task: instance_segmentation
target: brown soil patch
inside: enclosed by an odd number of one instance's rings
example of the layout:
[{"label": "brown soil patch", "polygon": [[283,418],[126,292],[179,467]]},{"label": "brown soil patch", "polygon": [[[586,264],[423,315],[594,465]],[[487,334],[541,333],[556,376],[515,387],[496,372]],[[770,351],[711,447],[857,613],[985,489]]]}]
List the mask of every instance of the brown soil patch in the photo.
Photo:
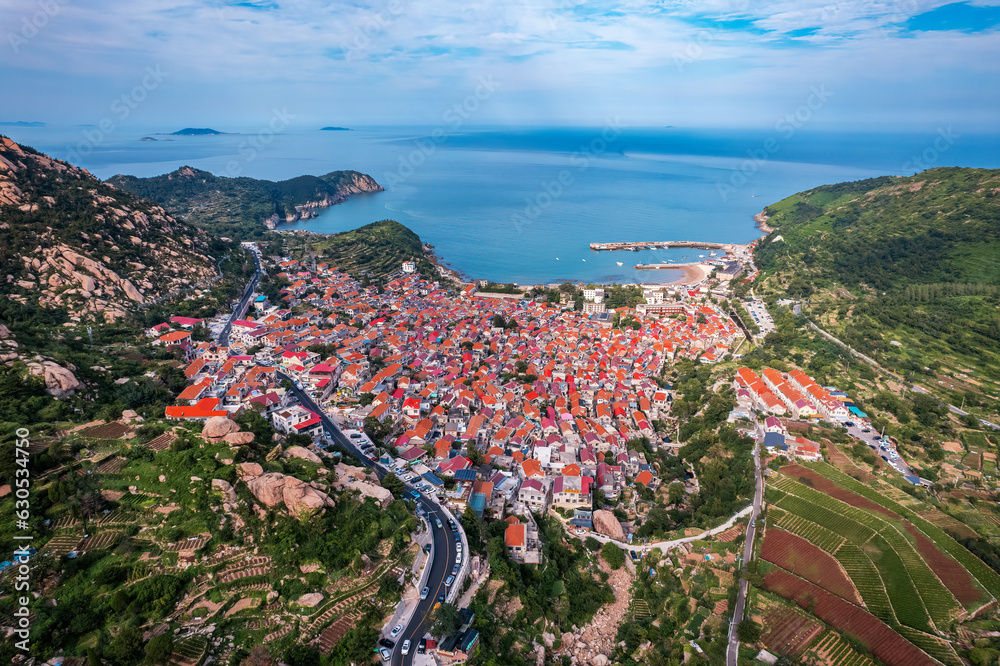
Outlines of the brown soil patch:
[{"label": "brown soil patch", "polygon": [[838,596],[858,605],[862,604],[862,600],[851,580],[833,556],[825,552],[805,539],[784,530],[772,528],[767,530],[761,552],[762,558],[799,576]]},{"label": "brown soil patch", "polygon": [[916,545],[919,552],[935,574],[963,606],[969,606],[976,605],[984,600],[982,592],[975,586],[969,573],[961,564],[947,556],[932,542],[911,524],[907,521],[904,525],[906,529],[916,540]]}]

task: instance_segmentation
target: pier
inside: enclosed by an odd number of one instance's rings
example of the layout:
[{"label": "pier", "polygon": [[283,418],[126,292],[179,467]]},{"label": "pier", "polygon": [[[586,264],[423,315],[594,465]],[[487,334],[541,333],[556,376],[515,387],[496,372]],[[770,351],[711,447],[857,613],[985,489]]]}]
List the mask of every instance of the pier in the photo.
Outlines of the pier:
[{"label": "pier", "polygon": [[676,269],[684,269],[699,266],[705,266],[705,263],[695,262],[690,262],[686,263],[664,263],[642,264],[637,264],[633,267],[638,270]]},{"label": "pier", "polygon": [[734,244],[710,242],[688,241],[655,241],[653,242],[626,242],[590,243],[590,249],[596,251],[634,251],[652,249],[686,248],[730,251],[734,246]]}]

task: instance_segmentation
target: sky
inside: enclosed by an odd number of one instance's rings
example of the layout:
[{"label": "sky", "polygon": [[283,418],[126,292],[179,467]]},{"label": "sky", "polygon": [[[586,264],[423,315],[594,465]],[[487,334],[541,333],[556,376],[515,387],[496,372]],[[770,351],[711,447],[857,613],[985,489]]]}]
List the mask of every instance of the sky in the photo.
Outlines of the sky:
[{"label": "sky", "polygon": [[0,122],[37,121],[57,125],[96,124],[105,118],[140,127],[211,127],[225,131],[266,126],[283,112],[303,126],[453,125],[457,117],[473,125],[598,126],[615,119],[630,126],[769,128],[807,114],[817,129],[922,131],[958,124],[966,131],[996,132],[1000,111],[1000,0],[962,2],[823,0],[687,0],[651,2],[636,0],[356,0],[351,2],[303,0],[5,0],[0,13]]}]

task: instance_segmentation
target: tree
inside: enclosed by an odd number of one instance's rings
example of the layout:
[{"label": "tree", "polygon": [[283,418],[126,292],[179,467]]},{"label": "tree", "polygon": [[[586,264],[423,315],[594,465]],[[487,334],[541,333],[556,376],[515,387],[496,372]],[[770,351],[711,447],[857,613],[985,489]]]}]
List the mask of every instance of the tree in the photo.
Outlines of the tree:
[{"label": "tree", "polygon": [[677,504],[684,498],[684,483],[671,483],[668,488],[668,502],[671,504]]},{"label": "tree", "polygon": [[400,480],[394,473],[389,473],[382,479],[381,483],[382,487],[392,492],[395,497],[401,497],[404,491],[403,483]]},{"label": "tree", "polygon": [[449,603],[443,603],[438,610],[436,618],[432,631],[435,636],[442,638],[455,634],[461,625],[461,619],[458,609],[453,605]]},{"label": "tree", "polygon": [[110,645],[110,651],[117,661],[130,663],[136,660],[142,653],[142,631],[136,627],[128,626],[121,629]]},{"label": "tree", "polygon": [[757,643],[760,639],[762,631],[761,625],[749,619],[745,619],[740,622],[737,629],[740,642],[748,643]]},{"label": "tree", "polygon": [[601,550],[601,556],[608,564],[613,571],[619,569],[624,565],[625,561],[624,551],[616,545],[610,541],[605,543]]},{"label": "tree", "polygon": [[253,648],[248,656],[241,662],[241,666],[276,666],[277,663],[266,648],[262,645],[258,645]]},{"label": "tree", "polygon": [[173,638],[171,633],[165,633],[152,638],[145,646],[146,662],[150,664],[161,664],[166,663],[173,651]]}]

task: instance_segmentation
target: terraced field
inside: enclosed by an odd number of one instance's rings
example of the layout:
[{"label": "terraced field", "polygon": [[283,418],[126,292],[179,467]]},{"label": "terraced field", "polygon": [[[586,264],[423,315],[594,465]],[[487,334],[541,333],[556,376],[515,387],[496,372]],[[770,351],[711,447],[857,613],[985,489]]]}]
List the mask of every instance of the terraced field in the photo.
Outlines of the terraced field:
[{"label": "terraced field", "polygon": [[811,656],[815,658],[817,663],[829,666],[874,666],[874,662],[870,658],[855,651],[848,642],[835,632],[826,631],[807,653],[807,657]]},{"label": "terraced field", "polygon": [[862,600],[854,586],[835,558],[803,538],[776,528],[769,528],[766,532],[761,551],[761,558],[795,574],[850,602],[860,605]]},{"label": "terraced field", "polygon": [[762,643],[773,651],[796,660],[823,631],[823,626],[806,615],[791,608],[773,608],[764,615],[763,620],[764,629],[761,639]]},{"label": "terraced field", "polygon": [[769,517],[777,527],[802,537],[826,552],[836,553],[845,542],[844,538],[834,532],[823,527],[814,522],[810,521],[788,512],[773,507],[769,512]]}]

